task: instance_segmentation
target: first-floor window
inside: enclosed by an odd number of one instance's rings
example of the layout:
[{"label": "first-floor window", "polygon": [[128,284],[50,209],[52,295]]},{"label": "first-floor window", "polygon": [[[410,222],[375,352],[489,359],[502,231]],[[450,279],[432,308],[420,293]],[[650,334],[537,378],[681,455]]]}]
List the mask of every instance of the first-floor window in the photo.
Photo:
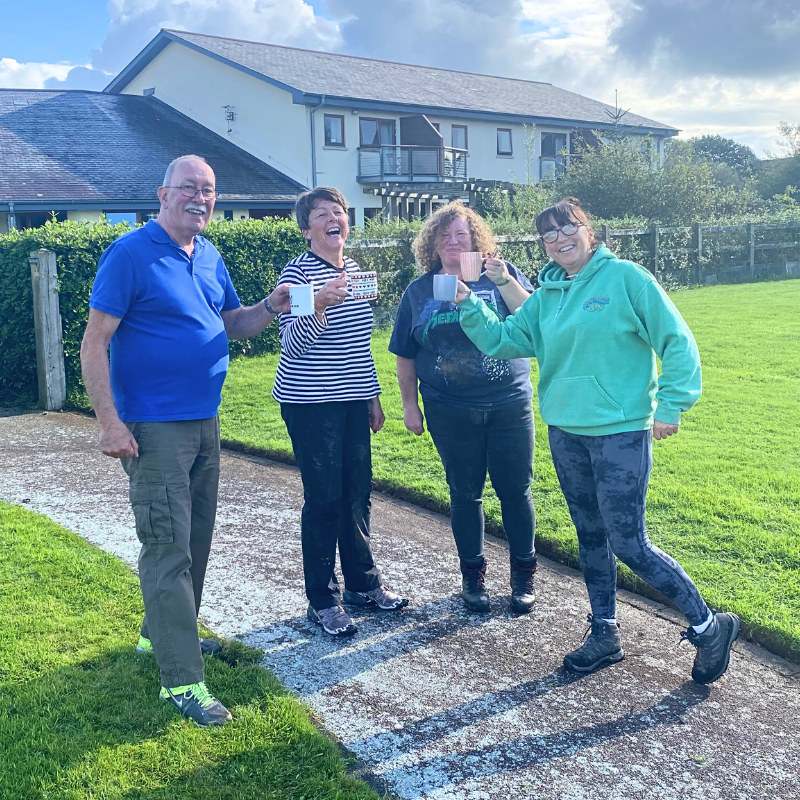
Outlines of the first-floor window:
[{"label": "first-floor window", "polygon": [[325,146],[333,146],[344,147],[344,116],[338,115],[331,115],[325,114],[324,119]]},{"label": "first-floor window", "polygon": [[512,142],[512,133],[511,129],[501,128],[497,128],[497,155],[513,155]]},{"label": "first-floor window", "polygon": [[452,147],[464,150],[468,150],[467,143],[467,126],[457,125],[452,125]]}]

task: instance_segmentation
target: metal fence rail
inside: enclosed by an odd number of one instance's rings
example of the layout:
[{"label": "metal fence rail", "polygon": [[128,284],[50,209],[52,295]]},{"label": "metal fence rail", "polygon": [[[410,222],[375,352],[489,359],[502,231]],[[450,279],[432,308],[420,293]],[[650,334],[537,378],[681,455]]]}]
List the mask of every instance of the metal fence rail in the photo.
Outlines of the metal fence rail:
[{"label": "metal fence rail", "polygon": [[[595,233],[620,257],[631,260],[649,269],[662,284],[669,288],[691,285],[748,282],[781,277],[800,277],[800,222],[789,223],[749,224],[726,226],[697,224],[690,226],[664,227],[655,225],[645,228],[613,229],[602,225]],[[547,259],[535,235],[497,236],[503,256],[534,279]],[[387,263],[387,269],[397,270],[399,263],[411,258],[408,239],[359,240],[349,245],[357,261],[371,251],[371,269],[381,270],[382,263]]]}]

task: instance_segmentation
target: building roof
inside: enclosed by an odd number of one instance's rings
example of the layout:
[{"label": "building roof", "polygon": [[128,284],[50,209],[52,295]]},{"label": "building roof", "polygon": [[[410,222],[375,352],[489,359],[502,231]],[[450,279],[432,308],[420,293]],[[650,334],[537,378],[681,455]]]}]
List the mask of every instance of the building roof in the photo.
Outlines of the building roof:
[{"label": "building roof", "polygon": [[[284,88],[295,95],[295,102],[317,102],[325,94],[327,103],[336,100],[346,103],[362,102],[415,109],[424,113],[436,110],[470,116],[497,116],[537,122],[566,123],[602,128],[609,126],[614,109],[608,105],[546,83],[470,73],[321,52],[181,31],[162,30],[104,91],[117,93],[171,42],[178,42]],[[625,125],[664,135],[678,134],[677,129],[629,112],[624,119]]]},{"label": "building roof", "polygon": [[133,207],[157,207],[156,188],[161,185],[167,164],[178,155],[193,153],[203,156],[216,171],[219,202],[274,204],[289,207],[303,190],[303,186],[153,97],[106,94],[99,92],[0,89],[0,202],[61,203],[76,208],[102,208],[127,203]]}]

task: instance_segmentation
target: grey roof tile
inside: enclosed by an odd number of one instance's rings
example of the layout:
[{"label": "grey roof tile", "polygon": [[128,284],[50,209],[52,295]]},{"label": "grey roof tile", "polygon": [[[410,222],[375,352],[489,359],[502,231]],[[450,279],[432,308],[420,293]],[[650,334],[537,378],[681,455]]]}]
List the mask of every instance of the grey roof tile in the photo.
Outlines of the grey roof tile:
[{"label": "grey roof tile", "polygon": [[292,202],[304,187],[224,139],[154,98],[92,92],[0,89],[0,202],[9,200],[118,201],[153,201],[157,207],[156,188],[161,184],[166,166],[174,158],[187,152],[202,155],[215,170],[221,199]]},{"label": "grey roof tile", "polygon": [[[608,105],[546,83],[477,74],[313,51],[188,32],[171,30],[169,34],[304,93],[351,99],[528,117],[554,119],[591,124],[608,124],[613,108]],[[624,119],[625,125],[675,132],[672,127],[629,112]]]}]

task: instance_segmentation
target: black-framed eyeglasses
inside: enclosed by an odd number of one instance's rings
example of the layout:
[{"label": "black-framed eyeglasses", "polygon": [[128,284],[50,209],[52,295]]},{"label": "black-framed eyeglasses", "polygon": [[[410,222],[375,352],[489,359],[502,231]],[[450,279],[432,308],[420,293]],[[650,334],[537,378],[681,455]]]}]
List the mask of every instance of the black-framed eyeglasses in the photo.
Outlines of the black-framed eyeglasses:
[{"label": "black-framed eyeglasses", "polygon": [[209,187],[198,188],[189,184],[176,186],[174,185],[165,185],[165,188],[174,188],[179,190],[184,197],[189,198],[194,198],[199,191],[204,199],[209,200],[217,197],[217,192],[213,189]]},{"label": "black-framed eyeglasses", "polygon": [[561,227],[546,231],[540,237],[545,243],[553,243],[557,241],[559,232],[562,232],[565,236],[570,237],[576,234],[579,228],[584,226],[582,223],[568,223]]}]

